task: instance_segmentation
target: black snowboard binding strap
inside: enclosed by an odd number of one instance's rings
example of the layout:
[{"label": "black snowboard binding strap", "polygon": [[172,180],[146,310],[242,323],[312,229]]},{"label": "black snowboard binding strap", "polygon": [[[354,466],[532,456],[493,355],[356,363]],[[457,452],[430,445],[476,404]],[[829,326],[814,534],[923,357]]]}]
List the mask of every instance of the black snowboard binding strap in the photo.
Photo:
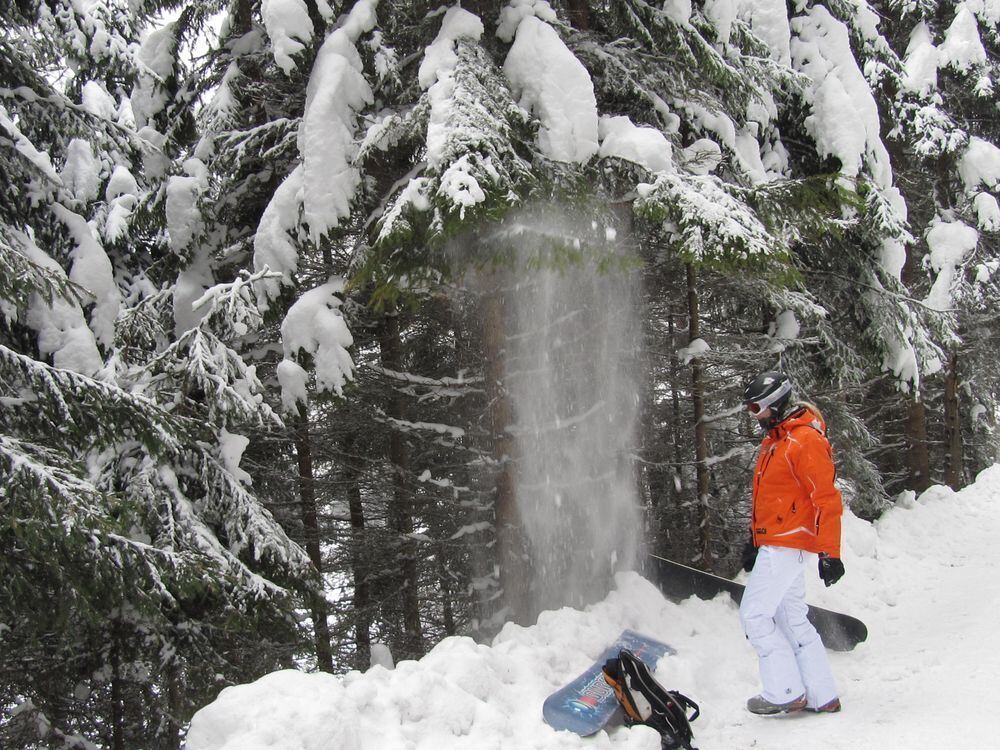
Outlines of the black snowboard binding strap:
[{"label": "black snowboard binding strap", "polygon": [[[681,693],[664,689],[653,677],[647,665],[629,650],[621,650],[618,657],[608,660],[603,667],[604,678],[612,688],[625,713],[627,726],[642,724],[656,729],[661,734],[663,750],[692,749],[693,734],[690,725],[699,715],[699,709],[696,703]],[[687,713],[690,708],[694,711],[691,715]]]}]

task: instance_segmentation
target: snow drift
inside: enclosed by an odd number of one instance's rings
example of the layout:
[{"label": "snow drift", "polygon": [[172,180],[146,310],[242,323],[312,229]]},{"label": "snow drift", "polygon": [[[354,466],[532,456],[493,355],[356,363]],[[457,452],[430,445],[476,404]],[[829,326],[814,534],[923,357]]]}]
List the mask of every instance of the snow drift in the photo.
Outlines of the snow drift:
[{"label": "snow drift", "polygon": [[1000,584],[991,567],[1000,530],[1000,465],[982,472],[974,484],[958,493],[936,486],[915,499],[906,498],[873,525],[846,514],[843,553],[848,575],[835,587],[824,590],[816,577],[809,581],[809,601],[863,618],[869,627],[869,640],[850,653],[830,653],[844,706],[841,714],[758,717],[745,712],[744,700],[757,691],[756,657],[740,632],[735,605],[725,595],[709,602],[693,598],[677,604],[666,601],[653,585],[635,573],[619,574],[616,589],[602,602],[581,611],[567,608],[543,613],[533,627],[506,626],[489,647],[460,636],[446,639],[419,661],[403,661],[392,671],[379,666],[341,676],[283,671],[223,691],[216,701],[195,714],[188,737],[188,750],[312,750],[405,748],[409,750],[604,748],[657,750],[660,738],[650,729],[614,726],[587,740],[551,729],[541,721],[541,704],[547,695],[577,675],[626,627],[668,642],[679,652],[660,660],[655,675],[666,687],[679,689],[700,703],[703,716],[695,723],[696,745],[703,750],[759,747],[772,750],[934,747],[960,738],[964,747],[993,747],[1000,732],[1000,716],[992,707],[1000,676],[1000,653],[995,647]]}]

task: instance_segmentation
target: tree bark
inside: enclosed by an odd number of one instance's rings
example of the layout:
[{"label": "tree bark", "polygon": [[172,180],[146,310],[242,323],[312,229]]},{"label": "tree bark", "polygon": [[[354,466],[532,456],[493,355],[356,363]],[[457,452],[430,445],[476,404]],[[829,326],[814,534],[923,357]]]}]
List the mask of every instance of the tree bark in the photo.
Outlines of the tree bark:
[{"label": "tree bark", "polygon": [[961,430],[961,409],[958,384],[958,352],[954,350],[950,354],[945,383],[944,403],[946,444],[948,456],[946,481],[949,486],[956,491],[963,486],[963,446]]},{"label": "tree bark", "polygon": [[[647,526],[652,529],[651,523],[655,516],[655,512],[661,501],[665,503],[668,491],[664,477],[667,473],[666,469],[652,465],[660,456],[661,444],[657,430],[656,418],[655,367],[652,357],[646,357],[642,363],[642,402],[640,406],[640,454],[651,463],[636,462],[636,478],[639,494],[639,498]],[[644,334],[647,341],[652,340],[652,334],[647,324]],[[645,320],[651,319],[646,315]]]},{"label": "tree bark", "polygon": [[502,8],[507,4],[507,0],[463,0],[462,7],[479,17],[487,28],[494,28],[501,12]]},{"label": "tree bark", "polygon": [[355,436],[351,435],[345,440],[343,465],[351,531],[350,549],[353,589],[352,599],[356,648],[356,668],[365,670],[371,662],[371,612],[372,598],[368,577],[371,571],[371,561],[365,553],[366,545],[366,524],[360,483],[363,470],[363,464],[360,458],[355,455],[356,447]]},{"label": "tree bark", "polygon": [[457,630],[454,615],[453,597],[449,571],[448,571],[444,561],[444,548],[439,548],[437,557],[439,569],[439,587],[441,591],[442,599],[442,613],[445,636],[457,635]]},{"label": "tree bark", "polygon": [[[705,421],[704,392],[705,388],[703,367],[696,356],[691,362],[693,421],[694,425],[695,453],[699,517],[701,565],[707,570],[711,570],[713,565],[711,546],[711,532],[709,498],[711,480],[707,462],[708,455],[707,432]],[[697,285],[697,272],[693,264],[686,265],[687,273],[687,288],[689,323],[688,345],[700,337],[699,301]]]},{"label": "tree bark", "polygon": [[231,15],[232,21],[230,29],[230,37],[237,38],[249,32],[252,28],[253,17],[251,3],[249,0],[237,0],[232,7]]},{"label": "tree bark", "polygon": [[571,25],[575,28],[581,31],[586,31],[590,30],[590,8],[587,0],[568,0],[567,5],[568,15]]},{"label": "tree bark", "polygon": [[[306,9],[313,26],[314,39],[314,43],[317,49],[323,43],[325,35],[325,22],[319,10],[316,0],[305,0]],[[343,9],[344,14],[351,9]],[[345,5],[353,5],[353,3],[345,3]]]},{"label": "tree bark", "polygon": [[116,621],[112,626],[112,638],[110,655],[111,681],[110,689],[111,695],[111,750],[125,750],[124,721],[124,693],[122,685],[120,627]]},{"label": "tree bark", "polygon": [[[393,473],[393,494],[390,506],[390,524],[397,536],[400,552],[400,579],[402,610],[406,658],[416,658],[423,654],[423,636],[420,615],[418,588],[419,584],[415,542],[412,537],[414,531],[413,508],[406,481],[408,469],[408,450],[404,435],[399,428],[390,425],[388,456]],[[382,367],[399,372],[403,371],[402,343],[400,333],[399,317],[392,303],[388,303],[379,333]],[[394,389],[388,401],[387,415],[392,419],[403,421],[407,418],[405,396]]]},{"label": "tree bark", "polygon": [[169,713],[168,724],[166,730],[165,747],[169,750],[179,750],[181,743],[181,732],[183,725],[182,717],[184,713],[184,706],[185,696],[182,672],[179,662],[175,656],[167,665],[165,671],[165,676],[167,683],[167,705]]},{"label": "tree bark", "polygon": [[321,550],[309,427],[309,421],[306,407],[300,404],[295,427],[295,444],[298,468],[298,477],[301,515],[305,549],[317,573],[318,590],[311,596],[310,606],[314,627],[314,642],[318,668],[322,671],[332,673],[333,667],[328,618],[328,607],[324,593],[323,573],[324,569]]},{"label": "tree bark", "polygon": [[499,581],[503,594],[503,600],[513,621],[523,623],[530,617],[529,591],[530,577],[525,561],[523,536],[516,501],[512,460],[514,448],[509,429],[513,421],[512,408],[503,384],[505,373],[505,331],[502,293],[497,290],[486,295],[483,301],[483,341],[485,360],[485,388],[488,401],[488,415],[491,437],[491,452],[498,466],[494,504],[497,545],[496,560],[499,567]]},{"label": "tree bark", "polygon": [[[906,398],[905,406],[906,412],[903,428],[907,449],[907,460],[909,475],[905,484],[906,488],[919,493],[927,489],[931,485],[929,443],[926,422],[925,406],[920,393],[915,391]],[[918,284],[923,272],[915,247],[909,247],[901,274],[901,280],[905,288],[912,289]]]},{"label": "tree bark", "polygon": [[680,396],[678,387],[680,380],[677,350],[675,313],[672,305],[668,318],[668,327],[671,347],[670,362],[671,417],[670,422],[671,428],[670,443],[673,447],[673,454],[672,483],[671,492],[674,506],[680,505],[682,483],[681,478],[681,468],[683,459],[680,436],[681,432],[680,415]]},{"label": "tree bark", "polygon": [[930,471],[930,460],[929,455],[924,402],[915,395],[906,400],[907,415],[905,426],[905,435],[908,448],[907,452],[909,468],[909,478],[907,484],[907,488],[919,493],[927,489],[931,484]]}]

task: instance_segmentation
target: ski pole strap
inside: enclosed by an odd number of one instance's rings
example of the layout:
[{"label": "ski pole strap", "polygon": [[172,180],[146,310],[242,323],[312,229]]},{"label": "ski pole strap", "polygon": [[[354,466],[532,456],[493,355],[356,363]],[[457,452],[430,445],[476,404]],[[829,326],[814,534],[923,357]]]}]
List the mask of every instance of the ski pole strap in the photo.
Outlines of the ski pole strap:
[{"label": "ski pole strap", "polygon": [[692,722],[700,716],[700,709],[697,703],[685,695],[677,691],[668,691],[669,695],[677,701],[683,707],[685,715],[688,708],[693,710],[693,714],[687,717],[688,721]]}]

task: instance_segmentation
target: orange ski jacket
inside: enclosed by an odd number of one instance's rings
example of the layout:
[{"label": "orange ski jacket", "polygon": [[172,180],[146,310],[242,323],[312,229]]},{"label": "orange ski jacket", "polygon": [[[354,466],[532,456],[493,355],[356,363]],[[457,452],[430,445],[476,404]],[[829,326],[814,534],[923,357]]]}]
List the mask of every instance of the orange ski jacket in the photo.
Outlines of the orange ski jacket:
[{"label": "orange ski jacket", "polygon": [[826,437],[826,425],[819,415],[804,406],[798,408],[768,432],[761,445],[753,477],[752,510],[751,524],[754,544],[759,547],[766,545],[793,548],[840,557],[842,498],[834,483],[835,473],[831,447]]}]

